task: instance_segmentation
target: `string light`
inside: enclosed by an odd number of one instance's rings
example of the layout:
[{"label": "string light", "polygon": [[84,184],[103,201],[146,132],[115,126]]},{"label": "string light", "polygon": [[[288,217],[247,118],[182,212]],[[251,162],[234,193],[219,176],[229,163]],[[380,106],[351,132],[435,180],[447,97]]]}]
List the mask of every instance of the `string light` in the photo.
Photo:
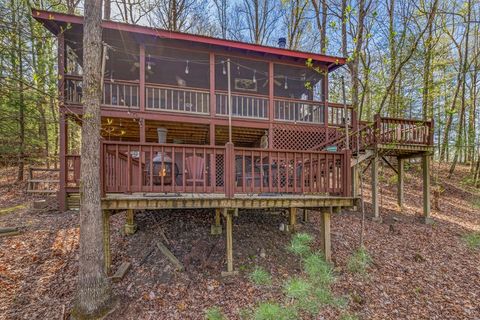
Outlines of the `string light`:
[{"label": "string light", "polygon": [[287,76],[285,76],[285,80],[284,89],[287,90],[288,88],[288,81]]},{"label": "string light", "polygon": [[256,70],[254,70],[252,82],[254,83],[258,82],[256,80],[255,74],[256,76]]},{"label": "string light", "polygon": [[223,59],[221,63],[222,63],[222,71],[223,75],[226,75],[225,61]]},{"label": "string light", "polygon": [[189,60],[187,60],[186,63],[185,74],[189,74]]},{"label": "string light", "polygon": [[151,62],[151,57],[149,53],[148,57],[147,66],[147,70],[148,70],[150,71],[152,67],[151,68],[151,64],[150,60]]}]

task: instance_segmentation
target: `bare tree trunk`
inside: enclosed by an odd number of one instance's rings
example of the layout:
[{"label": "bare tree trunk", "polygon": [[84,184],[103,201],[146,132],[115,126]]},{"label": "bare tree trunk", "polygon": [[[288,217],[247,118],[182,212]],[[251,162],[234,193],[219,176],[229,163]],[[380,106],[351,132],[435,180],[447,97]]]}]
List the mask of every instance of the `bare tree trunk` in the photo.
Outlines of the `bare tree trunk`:
[{"label": "bare tree trunk", "polygon": [[[465,45],[464,58],[462,70],[462,85],[461,108],[458,129],[457,137],[456,142],[456,148],[453,161],[449,171],[449,178],[451,177],[455,169],[458,159],[460,150],[462,147],[463,136],[463,132],[465,128],[464,124],[465,118],[465,110],[466,106],[465,102],[466,98],[466,75],[468,71],[468,61],[469,45],[469,41],[470,23],[466,23],[465,40]],[[469,0],[468,3],[467,21],[470,21],[472,8],[472,4],[471,0]]]},{"label": "bare tree trunk", "polygon": [[100,108],[101,84],[102,28],[101,30],[102,7],[101,0],[85,0],[85,10],[83,42],[84,71],[83,80],[84,87],[83,104],[84,111],[82,127],[80,199],[80,242],[78,280],[75,306],[72,314],[76,319],[91,318],[99,318],[108,313],[112,305],[110,285],[105,270],[104,239],[103,234],[104,226],[101,205],[100,165],[101,119]]}]

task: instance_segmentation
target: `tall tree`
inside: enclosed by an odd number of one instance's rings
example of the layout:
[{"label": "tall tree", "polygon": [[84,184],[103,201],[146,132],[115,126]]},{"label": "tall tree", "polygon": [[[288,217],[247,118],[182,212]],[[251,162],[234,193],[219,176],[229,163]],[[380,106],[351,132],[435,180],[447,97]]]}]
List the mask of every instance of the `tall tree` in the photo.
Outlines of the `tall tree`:
[{"label": "tall tree", "polygon": [[105,270],[104,239],[103,235],[104,225],[101,206],[100,166],[101,120],[100,106],[101,92],[102,30],[101,26],[102,12],[102,0],[85,0],[85,13],[83,33],[83,83],[84,87],[83,104],[81,158],[80,209],[80,239],[78,279],[75,306],[73,312],[74,317],[78,319],[91,318],[99,318],[105,315],[111,307],[112,303],[110,285]]}]

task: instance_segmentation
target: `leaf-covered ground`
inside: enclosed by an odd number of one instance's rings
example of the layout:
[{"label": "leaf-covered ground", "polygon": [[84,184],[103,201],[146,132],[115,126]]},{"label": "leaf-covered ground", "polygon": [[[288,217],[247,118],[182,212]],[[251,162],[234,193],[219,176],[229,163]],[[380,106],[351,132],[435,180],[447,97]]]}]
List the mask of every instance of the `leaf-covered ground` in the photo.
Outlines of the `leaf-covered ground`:
[{"label": "leaf-covered ground", "polygon": [[[397,208],[395,178],[385,165],[381,183],[382,223],[371,222],[368,180],[364,183],[366,204],[365,245],[373,261],[366,275],[353,274],[347,270],[347,260],[358,246],[361,214],[348,211],[334,214],[332,221],[332,240],[336,279],[333,288],[334,295],[348,299],[346,310],[324,307],[314,319],[335,319],[346,313],[357,315],[361,319],[480,319],[480,250],[469,248],[463,238],[467,234],[480,230],[480,194],[463,183],[469,178],[468,168],[460,167],[452,179],[446,179],[447,167],[433,164],[433,180],[441,189],[438,204],[440,210],[433,209],[434,225],[426,225],[421,222],[422,194],[419,166],[413,163],[407,173],[405,194],[406,205],[402,212]],[[115,214],[111,220],[113,270],[126,260],[132,263],[132,268],[121,282],[113,283],[114,292],[121,298],[120,308],[112,315],[111,319],[203,319],[206,308],[217,306],[231,319],[239,319],[240,309],[253,309],[262,301],[286,302],[281,286],[285,280],[302,272],[299,259],[286,249],[291,236],[280,231],[279,226],[287,221],[285,215],[254,212],[241,212],[239,217],[234,219],[234,263],[240,275],[232,278],[221,278],[220,273],[225,267],[225,237],[208,235],[214,214],[208,211],[170,211],[166,212],[140,212],[136,217],[139,231],[133,236],[123,236],[124,213]],[[72,303],[77,267],[78,231],[78,212],[70,212],[61,214],[54,210],[37,211],[30,209],[29,203],[32,199],[23,195],[24,185],[13,183],[6,178],[16,174],[11,168],[0,171],[0,227],[19,226],[24,233],[11,237],[0,237],[0,319],[58,319],[67,314]],[[153,244],[157,240],[163,241],[181,261],[189,254],[192,258],[187,272],[177,272]],[[273,283],[268,286],[255,286],[247,276],[256,266],[261,266],[271,273]],[[319,221],[317,213],[311,213],[309,222],[300,226],[301,230],[315,235],[319,235]]]}]

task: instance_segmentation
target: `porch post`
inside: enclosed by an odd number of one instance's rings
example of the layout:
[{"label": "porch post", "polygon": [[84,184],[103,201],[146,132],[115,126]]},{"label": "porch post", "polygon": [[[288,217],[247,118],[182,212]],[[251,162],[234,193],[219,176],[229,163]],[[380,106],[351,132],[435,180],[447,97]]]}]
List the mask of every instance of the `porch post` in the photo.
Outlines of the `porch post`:
[{"label": "porch post", "polygon": [[268,146],[269,148],[273,148],[273,123],[275,115],[274,104],[274,64],[270,60],[269,65],[269,71],[268,75],[269,79],[269,112],[269,123]]},{"label": "porch post", "polygon": [[215,56],[213,52],[209,52],[209,65],[210,79],[209,83],[210,95],[210,112],[211,118],[214,118],[216,113],[216,106],[215,85]]},{"label": "porch post", "polygon": [[426,152],[422,157],[423,184],[423,206],[424,220],[426,224],[430,224],[434,222],[430,216],[431,207],[430,209],[430,171],[429,173],[430,165],[430,155]]},{"label": "porch post", "polygon": [[140,108],[140,112],[144,112],[145,110],[145,45],[146,44],[142,43],[140,44],[139,53],[139,96]]},{"label": "porch post", "polygon": [[398,173],[397,186],[397,197],[398,205],[400,209],[403,209],[404,195],[404,158],[398,157],[397,158],[397,164],[398,168],[397,169]]},{"label": "porch post", "polygon": [[379,222],[383,221],[382,220],[380,216],[379,204],[378,191],[378,167],[379,159],[377,154],[374,154],[376,155],[372,158],[371,173],[372,177],[371,178],[372,183],[371,187],[372,193],[372,202],[374,217],[373,216],[373,221]]},{"label": "porch post", "polygon": [[323,84],[324,112],[324,123],[326,131],[327,141],[328,139],[328,121],[329,123],[328,117],[328,113],[329,109],[328,104],[329,97],[328,82],[328,70],[324,70],[325,73],[324,78]]},{"label": "porch post", "polygon": [[325,256],[325,258],[327,262],[331,262],[331,235],[330,231],[331,211],[333,209],[329,208],[331,207],[321,208],[321,248]]}]

